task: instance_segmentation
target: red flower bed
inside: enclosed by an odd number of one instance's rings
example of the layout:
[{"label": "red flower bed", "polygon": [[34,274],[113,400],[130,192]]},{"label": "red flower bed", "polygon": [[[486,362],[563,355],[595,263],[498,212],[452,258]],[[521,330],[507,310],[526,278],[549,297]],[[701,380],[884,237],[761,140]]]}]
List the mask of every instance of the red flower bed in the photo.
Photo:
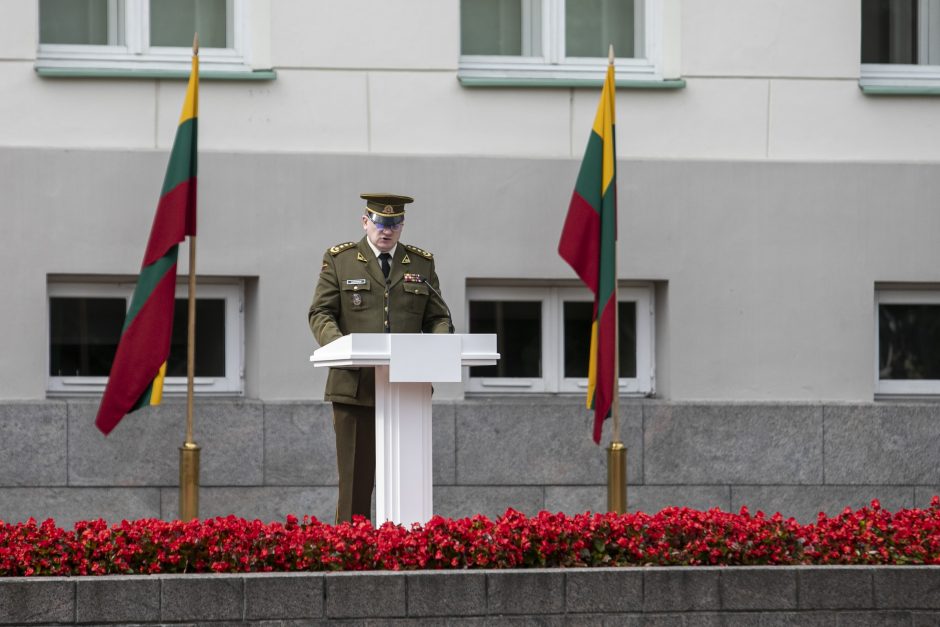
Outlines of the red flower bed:
[{"label": "red flower bed", "polygon": [[162,573],[502,568],[667,565],[858,564],[940,564],[940,497],[934,497],[929,508],[887,512],[874,500],[870,506],[829,518],[821,514],[815,524],[802,525],[777,513],[769,518],[760,512],[752,516],[745,507],[737,515],[715,509],[703,512],[684,508],[668,508],[656,514],[582,514],[572,516],[543,512],[531,518],[511,510],[494,521],[483,516],[454,520],[434,517],[426,524],[407,529],[388,523],[376,528],[365,520],[333,526],[309,517],[288,516],[286,523],[250,521],[232,516],[185,523],[149,519],[110,525],[101,520],[76,523],[73,530],[62,530],[52,521],[0,525],[0,576],[139,574]]}]

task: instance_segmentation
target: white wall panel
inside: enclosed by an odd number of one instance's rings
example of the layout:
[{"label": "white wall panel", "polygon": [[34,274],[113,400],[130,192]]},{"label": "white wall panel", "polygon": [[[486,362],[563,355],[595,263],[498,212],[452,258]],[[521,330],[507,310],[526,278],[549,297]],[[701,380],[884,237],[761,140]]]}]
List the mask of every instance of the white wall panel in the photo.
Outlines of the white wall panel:
[{"label": "white wall panel", "polygon": [[369,83],[372,140],[371,151],[382,153],[396,153],[567,156],[570,152],[570,90],[552,90],[462,88],[452,73],[440,73],[370,73]]},{"label": "white wall panel", "polygon": [[[730,79],[699,80],[691,79],[684,90],[671,91],[619,90],[617,94],[617,150],[621,157],[647,157],[664,158],[683,157],[716,159],[763,158],[766,154],[767,81]],[[595,90],[578,89],[574,93],[572,134],[573,156],[581,157],[598,107],[599,93]]]},{"label": "white wall panel", "polygon": [[38,2],[26,2],[14,0],[0,0],[0,59],[15,59],[19,60],[35,58],[38,42]]},{"label": "white wall panel", "polygon": [[4,91],[0,103],[0,145],[78,147],[148,147],[153,145],[154,88],[151,82],[104,80],[40,79],[34,71],[31,62],[0,63],[0,82]]},{"label": "white wall panel", "polygon": [[774,159],[786,159],[940,161],[940,118],[936,98],[877,97],[863,95],[855,81],[800,81],[778,80],[772,82],[771,91],[769,156]]},{"label": "white wall panel", "polygon": [[859,72],[861,3],[857,0],[686,0],[682,6],[682,74],[688,76],[756,76],[857,77]]},{"label": "white wall panel", "polygon": [[[357,72],[328,72],[279,70],[278,80],[266,82],[241,82],[203,81],[200,86],[200,108],[199,115],[200,147],[208,149],[315,151],[330,152],[367,151],[366,74]],[[186,87],[185,81],[161,81],[159,85],[157,142],[159,146],[168,148],[173,141]]]},{"label": "white wall panel", "polygon": [[[669,302],[663,329],[671,399],[871,401],[874,342],[872,313],[875,281],[940,281],[940,253],[935,243],[940,221],[934,204],[940,192],[938,164],[798,163],[701,160],[621,160],[618,184],[621,211],[618,274],[622,279],[665,281]],[[580,160],[575,158],[551,159],[207,152],[200,159],[199,272],[205,275],[257,277],[255,299],[251,306],[253,393],[265,400],[320,397],[323,378],[306,361],[314,344],[305,319],[325,248],[361,236],[359,192],[383,190],[412,194],[416,199],[402,240],[433,251],[441,269],[442,286],[461,329],[465,329],[463,286],[467,278],[575,280],[574,274],[557,256],[557,243]],[[134,274],[138,270],[166,164],[166,151],[7,149],[0,150],[0,183],[9,206],[7,228],[0,230],[0,260],[10,271],[0,276],[2,293],[22,295],[0,309],[0,343],[6,352],[0,363],[0,398],[38,398],[44,390],[47,319],[44,289],[46,274]]]},{"label": "white wall panel", "polygon": [[459,52],[459,0],[337,0],[279,0],[272,3],[272,58],[275,65],[282,67],[339,68],[419,68],[456,69]]}]

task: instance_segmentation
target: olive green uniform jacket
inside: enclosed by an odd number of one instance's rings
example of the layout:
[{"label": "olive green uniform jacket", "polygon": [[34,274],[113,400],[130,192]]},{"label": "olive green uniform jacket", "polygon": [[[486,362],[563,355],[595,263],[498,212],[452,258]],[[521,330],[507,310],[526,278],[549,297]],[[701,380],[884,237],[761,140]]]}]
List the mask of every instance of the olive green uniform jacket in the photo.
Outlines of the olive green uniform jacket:
[{"label": "olive green uniform jacket", "polygon": [[[324,255],[318,283],[308,317],[311,330],[321,347],[346,334],[387,332],[398,333],[450,333],[453,329],[448,310],[443,300],[424,283],[406,280],[406,273],[423,276],[439,293],[439,283],[432,254],[416,247],[399,243],[395,252],[387,285],[375,255],[364,237],[357,243],[350,242],[329,248]],[[330,368],[324,400],[355,405],[375,406],[374,368]]]}]

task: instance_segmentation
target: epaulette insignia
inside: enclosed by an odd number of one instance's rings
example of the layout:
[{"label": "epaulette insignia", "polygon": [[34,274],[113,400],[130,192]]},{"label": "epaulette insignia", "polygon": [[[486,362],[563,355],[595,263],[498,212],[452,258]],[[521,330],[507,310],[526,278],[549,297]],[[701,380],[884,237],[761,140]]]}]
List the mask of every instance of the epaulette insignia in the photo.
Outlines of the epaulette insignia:
[{"label": "epaulette insignia", "polygon": [[433,259],[433,255],[429,252],[415,246],[407,244],[405,244],[405,248],[412,252],[413,252],[427,259]]},{"label": "epaulette insignia", "polygon": [[343,251],[351,247],[356,245],[355,242],[348,242],[339,244],[330,248],[329,250],[330,254],[334,256]]}]

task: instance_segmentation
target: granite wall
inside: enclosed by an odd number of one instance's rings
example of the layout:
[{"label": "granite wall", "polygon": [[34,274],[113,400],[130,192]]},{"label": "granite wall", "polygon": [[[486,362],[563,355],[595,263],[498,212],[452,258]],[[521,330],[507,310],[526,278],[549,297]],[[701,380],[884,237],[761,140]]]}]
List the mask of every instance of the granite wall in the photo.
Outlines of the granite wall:
[{"label": "granite wall", "polygon": [[[622,404],[622,438],[628,450],[628,509],[654,511],[666,506],[777,511],[810,522],[820,510],[834,515],[846,506],[858,507],[877,497],[888,510],[925,505],[940,491],[940,403],[798,404],[702,404],[625,400]],[[103,517],[110,521],[148,517],[175,518],[178,512],[178,450],[185,436],[185,404],[172,401],[131,414],[106,438],[93,425],[98,402],[90,399],[0,403],[0,520],[53,517],[63,526],[80,519]],[[447,516],[500,515],[508,506],[530,514],[542,509],[574,513],[606,507],[606,452],[590,440],[590,417],[577,398],[543,397],[475,399],[434,404],[434,500],[436,513]],[[194,439],[202,448],[200,517],[231,514],[268,521],[291,513],[333,520],[336,477],[330,407],[325,403],[216,400],[196,402]]]}]

